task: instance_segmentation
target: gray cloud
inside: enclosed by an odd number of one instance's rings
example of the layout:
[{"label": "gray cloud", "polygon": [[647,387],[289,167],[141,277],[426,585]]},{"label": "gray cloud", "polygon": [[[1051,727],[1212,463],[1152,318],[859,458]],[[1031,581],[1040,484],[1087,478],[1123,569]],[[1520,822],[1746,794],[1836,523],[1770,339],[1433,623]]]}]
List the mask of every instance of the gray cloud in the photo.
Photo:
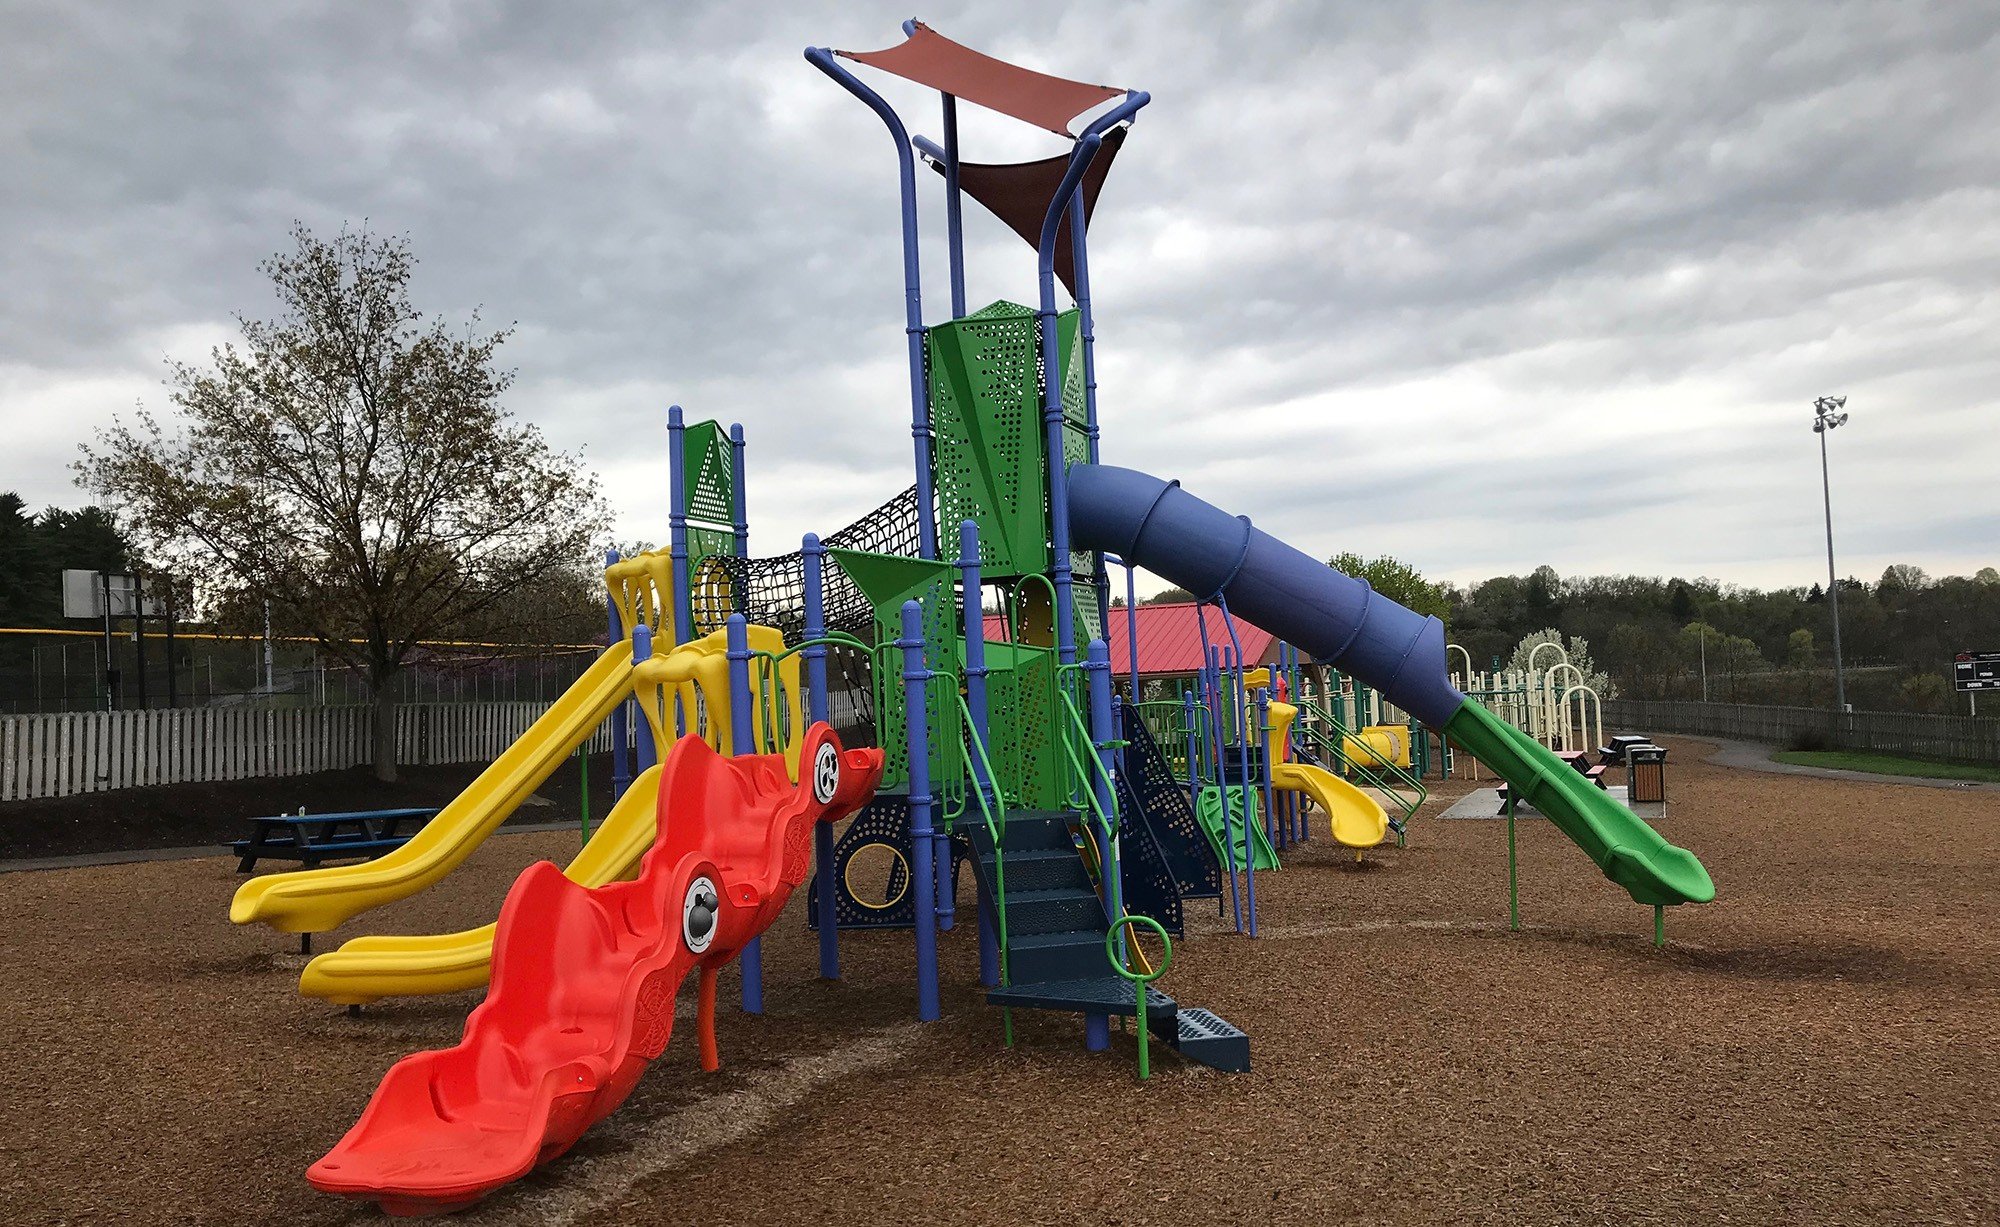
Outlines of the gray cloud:
[{"label": "gray cloud", "polygon": [[[1749,583],[1809,583],[1818,567],[1818,458],[1805,423],[1814,394],[1848,392],[1855,420],[1833,439],[1843,566],[1865,576],[1896,560],[1948,573],[1996,561],[2000,500],[1989,472],[2000,301],[2000,99],[1989,86],[2000,22],[1986,6],[1932,4],[1498,5],[1467,1],[1404,5],[968,5],[923,16],[952,36],[1034,66],[1154,92],[1105,194],[1093,245],[1107,459],[1170,473],[1313,551],[1393,552],[1461,581],[1550,561],[1563,571],[1696,572]],[[873,3],[792,7],[433,3],[395,10],[349,6],[0,6],[0,153],[9,169],[0,201],[0,408],[15,442],[0,480],[38,502],[76,500],[63,467],[90,430],[141,397],[158,409],[162,355],[194,356],[271,302],[254,264],[281,244],[290,219],[407,233],[420,254],[419,302],[517,328],[515,409],[603,471],[629,538],[665,535],[664,405],[746,423],[751,437],[753,538],[773,551],[869,509],[909,479],[893,153],[877,120],[799,59],[807,42],[866,48],[895,42],[904,10]],[[973,299],[1033,297],[1032,254],[976,209],[968,221]],[[1053,153],[1054,138],[969,112],[969,155],[995,161]],[[916,131],[936,132],[934,99],[884,80]],[[924,271],[930,319],[946,310],[942,245],[928,245]]]}]

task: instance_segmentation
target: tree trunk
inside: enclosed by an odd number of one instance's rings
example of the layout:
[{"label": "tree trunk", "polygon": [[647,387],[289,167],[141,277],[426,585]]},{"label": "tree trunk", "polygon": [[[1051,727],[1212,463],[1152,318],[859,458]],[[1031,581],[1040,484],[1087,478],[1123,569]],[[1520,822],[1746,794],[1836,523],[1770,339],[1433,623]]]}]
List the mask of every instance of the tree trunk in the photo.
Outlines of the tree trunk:
[{"label": "tree trunk", "polygon": [[397,711],[396,674],[372,678],[371,697],[373,708],[373,773],[377,780],[386,783],[394,783],[398,780],[396,746],[396,715]]}]

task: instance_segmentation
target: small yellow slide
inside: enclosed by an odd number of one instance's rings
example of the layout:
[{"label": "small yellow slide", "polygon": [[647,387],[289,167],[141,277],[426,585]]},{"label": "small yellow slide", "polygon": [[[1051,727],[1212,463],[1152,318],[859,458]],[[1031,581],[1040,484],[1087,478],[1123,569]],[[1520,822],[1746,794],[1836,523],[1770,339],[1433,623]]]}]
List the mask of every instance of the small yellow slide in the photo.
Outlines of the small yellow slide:
[{"label": "small yellow slide", "polygon": [[357,864],[264,875],[243,883],[231,903],[230,918],[236,924],[262,922],[282,932],[316,932],[331,929],[365,910],[414,894],[447,875],[496,828],[634,691],[629,640],[611,645],[533,725],[404,845],[375,860]]},{"label": "small yellow slide", "polygon": [[[1273,699],[1268,705],[1269,721],[1266,746],[1272,758],[1271,779],[1274,790],[1302,793],[1329,816],[1332,836],[1341,844],[1359,851],[1378,846],[1387,837],[1389,826],[1385,809],[1364,791],[1314,764],[1288,761],[1289,731],[1298,709],[1289,703]],[[1263,684],[1268,685],[1268,673],[1261,670]]]},{"label": "small yellow slide", "polygon": [[[468,931],[437,935],[361,936],[311,960],[300,979],[300,993],[341,1005],[369,1004],[384,997],[439,994],[481,987],[488,982],[495,923]],[[662,766],[653,766],[634,779],[585,846],[563,872],[574,882],[593,889],[631,876],[655,841],[657,795]]]},{"label": "small yellow slide", "polygon": [[1332,836],[1340,843],[1358,850],[1375,847],[1384,841],[1389,830],[1385,809],[1364,791],[1320,767],[1308,763],[1282,762],[1272,767],[1272,784],[1275,790],[1303,793],[1329,816]]}]

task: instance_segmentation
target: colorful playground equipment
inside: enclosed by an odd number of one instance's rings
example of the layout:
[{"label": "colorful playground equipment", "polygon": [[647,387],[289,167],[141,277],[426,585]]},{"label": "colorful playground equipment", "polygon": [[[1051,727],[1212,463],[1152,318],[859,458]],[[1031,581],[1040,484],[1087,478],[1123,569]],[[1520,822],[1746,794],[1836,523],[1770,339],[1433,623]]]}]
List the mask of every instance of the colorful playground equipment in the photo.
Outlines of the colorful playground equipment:
[{"label": "colorful playground equipment", "polygon": [[[1211,1011],[1184,1005],[1160,989],[1190,902],[1211,900],[1239,933],[1258,933],[1257,879],[1320,820],[1336,842],[1361,854],[1404,832],[1423,799],[1428,737],[1477,755],[1547,815],[1636,900],[1659,908],[1714,896],[1704,868],[1527,737],[1450,684],[1442,628],[1162,479],[1101,463],[1086,227],[1111,165],[1150,95],[1051,77],[981,55],[911,21],[901,44],[875,53],[808,48],[806,58],[882,120],[898,161],[915,483],[844,529],[777,557],[748,556],[743,432],[669,414],[670,548],[608,566],[609,648],[585,678],[405,849],[367,865],[274,875],[245,884],[230,915],[290,932],[325,929],[442,878],[602,722],[610,722],[618,806],[566,871],[537,864],[517,880],[494,927],[446,936],[358,938],[307,967],[302,990],[340,1004],[492,984],[456,1049],[412,1056],[392,1069],[357,1125],[309,1174],[315,1186],[410,1213],[462,1206],[561,1152],[621,1100],[666,1042],[680,980],[699,967],[703,1064],[713,1068],[717,969],[738,963],[746,1011],[762,1010],[761,934],[807,874],[821,977],[839,978],[842,929],[908,927],[919,1019],[940,1017],[938,943],[959,928],[962,867],[969,865],[980,979],[1009,1044],[1015,1008],[1080,1014],[1088,1049],[1108,1048],[1113,1015],[1137,1021],[1142,1072],[1154,1029],[1185,1056],[1227,1071],[1249,1069],[1249,1036]],[[1143,703],[1135,659],[1121,695],[1106,642],[1112,566],[1143,568],[1197,596],[1206,670],[1175,702]],[[961,210],[968,195],[1036,247],[1038,305],[967,306]],[[961,160],[955,108],[963,101],[1017,119],[1067,142],[1057,157],[1007,166]],[[919,157],[944,178],[951,318],[923,320],[915,166]],[[939,91],[942,143],[918,136],[848,65],[863,65]],[[1248,622],[1284,640],[1275,669],[1244,661],[1240,626]]]}]

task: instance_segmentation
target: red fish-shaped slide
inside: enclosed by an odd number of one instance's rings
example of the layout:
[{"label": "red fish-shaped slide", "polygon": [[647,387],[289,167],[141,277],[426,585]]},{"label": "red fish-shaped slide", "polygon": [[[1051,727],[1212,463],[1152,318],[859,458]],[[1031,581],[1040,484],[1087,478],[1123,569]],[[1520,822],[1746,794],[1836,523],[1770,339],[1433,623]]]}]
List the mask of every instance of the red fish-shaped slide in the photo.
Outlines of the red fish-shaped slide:
[{"label": "red fish-shaped slide", "polygon": [[560,1154],[622,1102],[671,1037],[677,992],[689,971],[700,971],[697,1020],[703,1068],[717,1068],[714,1013],[718,970],[773,923],[810,868],[813,825],[840,820],[871,798],[884,767],[879,749],[843,751],[829,727],[817,723],[803,739],[800,782],[792,784],[782,755],[722,757],[697,738],[684,738],[668,760],[659,788],[658,836],[636,879],[591,890],[577,886],[550,862],[531,865],[514,883],[499,916],[488,997],[469,1016],[461,1042],[453,1049],[416,1053],[392,1066],[355,1125],[306,1175],[322,1191],[377,1202],[390,1214],[430,1214],[460,1209]]}]

